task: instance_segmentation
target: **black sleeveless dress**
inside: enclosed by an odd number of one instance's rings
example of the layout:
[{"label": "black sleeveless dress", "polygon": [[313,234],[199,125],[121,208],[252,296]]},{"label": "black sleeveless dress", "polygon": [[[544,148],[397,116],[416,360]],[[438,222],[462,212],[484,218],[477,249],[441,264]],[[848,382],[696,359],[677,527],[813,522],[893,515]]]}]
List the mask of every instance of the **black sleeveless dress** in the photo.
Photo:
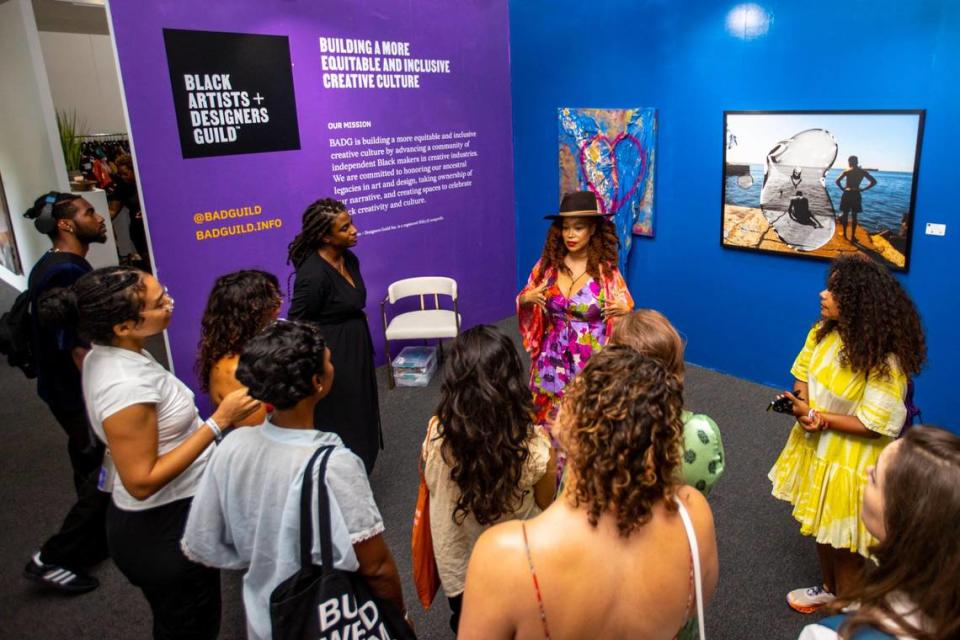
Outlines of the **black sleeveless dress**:
[{"label": "black sleeveless dress", "polygon": [[337,270],[319,255],[315,254],[306,259],[296,271],[292,303],[287,317],[292,320],[309,321],[319,325],[330,350],[335,372],[332,390],[316,407],[314,424],[317,429],[337,433],[348,447],[363,460],[368,474],[372,472],[379,451],[383,446],[371,336],[364,311],[367,291],[360,272],[358,257],[346,250],[344,257],[345,267],[354,282],[354,287]]}]

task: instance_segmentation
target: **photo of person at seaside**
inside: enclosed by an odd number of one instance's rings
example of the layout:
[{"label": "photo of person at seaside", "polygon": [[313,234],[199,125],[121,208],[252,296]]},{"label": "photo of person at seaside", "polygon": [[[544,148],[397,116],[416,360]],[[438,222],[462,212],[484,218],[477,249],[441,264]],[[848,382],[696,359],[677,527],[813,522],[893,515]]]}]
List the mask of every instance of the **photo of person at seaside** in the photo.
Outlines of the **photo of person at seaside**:
[{"label": "photo of person at seaside", "polygon": [[[724,151],[724,184],[722,208],[722,246],[829,259],[848,253],[862,253],[894,269],[904,270],[908,267],[917,174],[917,163],[924,118],[924,111],[817,112],[725,112]],[[725,143],[732,138],[738,141],[733,147]]]},{"label": "photo of person at seaside", "polygon": [[[840,205],[841,212],[840,221],[842,225],[844,239],[846,236],[848,213],[851,219],[851,232],[850,237],[851,241],[856,242],[856,231],[858,220],[858,214],[863,211],[861,194],[877,185],[877,180],[866,171],[860,167],[858,157],[851,155],[848,160],[848,168],[835,179],[835,185],[843,189]],[[861,189],[860,185],[865,178],[867,182],[867,186]],[[847,184],[841,184],[845,177]]]}]

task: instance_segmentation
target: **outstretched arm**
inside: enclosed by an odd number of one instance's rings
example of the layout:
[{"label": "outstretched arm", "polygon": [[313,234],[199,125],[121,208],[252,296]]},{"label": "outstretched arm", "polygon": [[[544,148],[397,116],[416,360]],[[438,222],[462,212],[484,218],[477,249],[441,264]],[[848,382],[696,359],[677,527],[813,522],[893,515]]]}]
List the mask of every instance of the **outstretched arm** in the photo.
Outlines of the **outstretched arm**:
[{"label": "outstretched arm", "polygon": [[[174,448],[162,454],[158,450],[158,417],[155,403],[137,403],[121,409],[103,420],[103,428],[120,478],[127,491],[137,500],[145,500],[160,490],[189,467],[214,440],[212,428],[200,427]],[[230,427],[260,406],[244,391],[235,391],[225,398],[212,417],[223,430]]]}]

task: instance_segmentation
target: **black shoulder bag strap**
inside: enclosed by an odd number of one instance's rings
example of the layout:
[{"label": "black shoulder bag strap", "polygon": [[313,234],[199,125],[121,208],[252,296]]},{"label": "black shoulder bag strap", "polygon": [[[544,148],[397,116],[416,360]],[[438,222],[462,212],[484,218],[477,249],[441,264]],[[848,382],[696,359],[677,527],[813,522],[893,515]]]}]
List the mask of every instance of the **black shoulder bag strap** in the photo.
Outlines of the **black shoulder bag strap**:
[{"label": "black shoulder bag strap", "polygon": [[323,573],[327,574],[332,570],[333,558],[329,509],[329,499],[325,483],[325,476],[328,460],[335,446],[330,445],[318,449],[312,456],[305,467],[300,496],[300,549],[301,569],[306,569],[313,565],[312,544],[314,539],[311,512],[313,486],[312,477],[312,470],[318,458],[320,459],[317,484],[318,500],[318,520],[320,531],[321,556]]}]

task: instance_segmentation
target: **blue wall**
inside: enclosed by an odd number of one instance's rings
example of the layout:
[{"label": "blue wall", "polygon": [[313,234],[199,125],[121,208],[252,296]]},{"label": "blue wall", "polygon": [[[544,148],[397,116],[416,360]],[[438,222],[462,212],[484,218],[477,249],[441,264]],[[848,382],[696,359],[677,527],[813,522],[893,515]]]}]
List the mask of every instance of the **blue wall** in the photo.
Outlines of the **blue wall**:
[{"label": "blue wall", "polygon": [[[541,216],[557,207],[558,191],[556,107],[656,107],[659,119],[654,239],[635,238],[628,277],[638,306],[661,309],[689,339],[687,358],[694,363],[759,382],[782,386],[790,383],[788,369],[811,323],[817,318],[827,262],[722,249],[719,244],[723,110],[830,109],[927,109],[915,213],[910,271],[901,278],[921,311],[927,333],[929,360],[916,386],[925,421],[959,430],[960,422],[950,410],[959,394],[952,374],[960,361],[958,275],[960,252],[960,218],[957,214],[960,136],[960,4],[950,0],[915,2],[883,0],[843,2],[778,0],[759,3],[772,18],[766,35],[744,40],[726,30],[726,16],[736,2],[648,0],[604,0],[593,4],[577,0],[517,0],[510,3],[517,225],[518,288],[538,258],[547,224]],[[926,222],[946,222],[947,237],[925,236]]]}]

